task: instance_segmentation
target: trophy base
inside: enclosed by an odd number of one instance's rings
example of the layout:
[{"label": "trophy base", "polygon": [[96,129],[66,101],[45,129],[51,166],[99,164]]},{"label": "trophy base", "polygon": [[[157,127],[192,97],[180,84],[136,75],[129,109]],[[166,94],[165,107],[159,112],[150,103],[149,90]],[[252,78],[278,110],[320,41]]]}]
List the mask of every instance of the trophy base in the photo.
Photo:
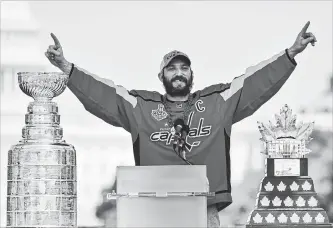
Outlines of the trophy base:
[{"label": "trophy base", "polygon": [[332,228],[333,226],[332,224],[328,224],[314,225],[316,224],[308,225],[301,224],[289,225],[270,225],[264,224],[266,225],[246,225],[246,228],[262,228],[266,227],[271,228]]}]

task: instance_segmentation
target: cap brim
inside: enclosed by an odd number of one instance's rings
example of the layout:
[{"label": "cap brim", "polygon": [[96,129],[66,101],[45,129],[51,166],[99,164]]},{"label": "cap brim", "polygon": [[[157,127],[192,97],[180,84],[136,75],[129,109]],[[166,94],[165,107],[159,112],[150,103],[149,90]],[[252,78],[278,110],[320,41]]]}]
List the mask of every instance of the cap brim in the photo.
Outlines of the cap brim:
[{"label": "cap brim", "polygon": [[191,65],[191,61],[187,56],[182,54],[177,54],[179,55],[176,55],[169,59],[167,63],[166,62],[165,67],[169,65],[171,61],[177,58],[180,59],[184,60],[188,63],[189,67]]}]

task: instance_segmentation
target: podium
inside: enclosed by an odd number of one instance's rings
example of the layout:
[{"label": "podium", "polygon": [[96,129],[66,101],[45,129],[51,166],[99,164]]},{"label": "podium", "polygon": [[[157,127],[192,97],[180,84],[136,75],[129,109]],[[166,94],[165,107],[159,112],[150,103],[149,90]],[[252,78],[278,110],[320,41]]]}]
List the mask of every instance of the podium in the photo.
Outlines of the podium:
[{"label": "podium", "polygon": [[117,179],[117,192],[112,194],[117,199],[117,227],[207,227],[207,197],[213,197],[214,193],[209,193],[209,184],[206,175],[206,165],[173,165],[171,166],[119,166],[116,173]]}]

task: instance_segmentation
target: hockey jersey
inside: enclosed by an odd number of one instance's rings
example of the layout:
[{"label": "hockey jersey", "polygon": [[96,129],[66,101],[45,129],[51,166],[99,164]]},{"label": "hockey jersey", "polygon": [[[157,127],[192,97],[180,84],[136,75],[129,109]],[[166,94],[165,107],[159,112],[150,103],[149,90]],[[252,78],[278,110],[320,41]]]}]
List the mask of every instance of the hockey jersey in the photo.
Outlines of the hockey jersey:
[{"label": "hockey jersey", "polygon": [[[217,204],[219,212],[232,203],[231,189],[230,144],[231,129],[233,124],[251,115],[277,92],[287,80],[297,65],[295,61],[288,56],[287,49],[278,54],[254,66],[247,68],[243,75],[233,79],[231,83],[225,83],[215,84],[193,93],[193,102],[187,120],[190,130],[186,138],[187,159],[195,165],[206,165],[208,178],[211,192],[215,192],[215,197],[208,200],[208,205]],[[111,80],[103,78],[88,72],[73,64],[68,84],[69,88],[89,112],[114,126],[123,128],[131,134],[132,139],[135,164],[139,166],[164,165],[182,165],[186,163],[173,151],[172,144],[173,136],[167,123],[169,114],[174,119],[181,117],[185,103],[168,101],[170,112],[166,112],[162,99],[162,94],[153,91],[137,90],[128,91],[124,87],[117,85]]]}]

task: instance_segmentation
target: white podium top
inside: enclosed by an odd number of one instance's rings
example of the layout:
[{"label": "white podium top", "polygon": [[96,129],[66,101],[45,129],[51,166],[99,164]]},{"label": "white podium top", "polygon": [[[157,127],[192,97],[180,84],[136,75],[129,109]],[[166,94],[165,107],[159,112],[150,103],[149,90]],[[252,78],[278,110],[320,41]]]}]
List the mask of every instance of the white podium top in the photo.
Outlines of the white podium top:
[{"label": "white podium top", "polygon": [[117,193],[122,194],[140,192],[209,192],[208,181],[206,174],[206,165],[175,165],[173,166],[117,166]]}]

